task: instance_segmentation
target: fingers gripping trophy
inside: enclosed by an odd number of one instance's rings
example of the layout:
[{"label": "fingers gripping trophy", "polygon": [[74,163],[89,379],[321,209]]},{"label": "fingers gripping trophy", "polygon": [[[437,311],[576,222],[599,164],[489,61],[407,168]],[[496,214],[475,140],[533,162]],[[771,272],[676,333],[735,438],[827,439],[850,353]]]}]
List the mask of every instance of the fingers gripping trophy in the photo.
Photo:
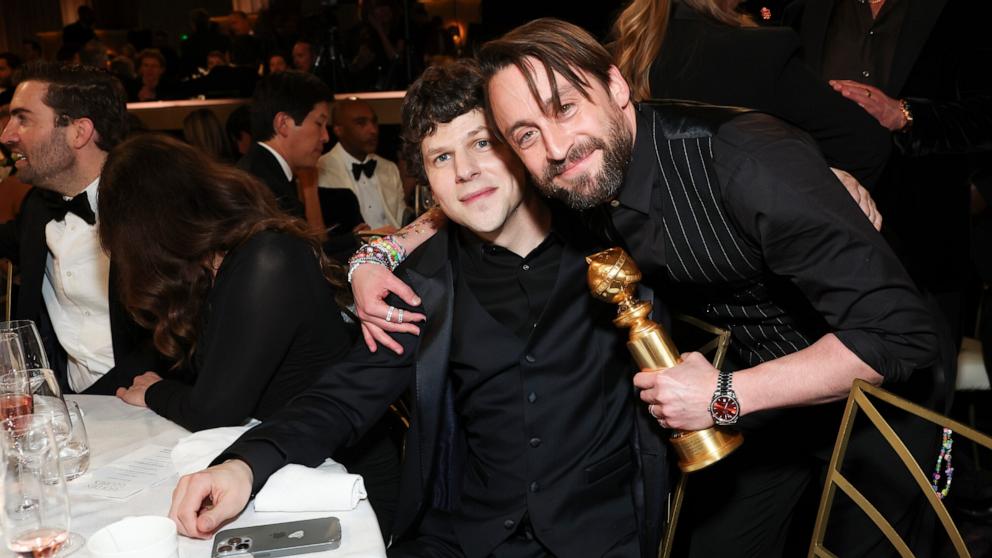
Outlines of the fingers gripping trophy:
[{"label": "fingers gripping trophy", "polygon": [[[633,260],[622,248],[614,247],[587,257],[588,270],[587,279],[592,295],[601,300],[618,305],[617,317],[612,321],[616,326],[629,329],[629,339],[627,345],[638,366],[643,370],[663,370],[679,364],[680,358],[679,353],[670,337],[661,325],[649,319],[652,308],[652,302],[638,300],[634,295],[638,283],[642,278],[641,272]],[[685,484],[685,474],[702,469],[717,462],[738,448],[743,441],[742,435],[738,432],[715,426],[697,431],[673,431],[670,441],[679,459],[679,467],[683,475],[676,490],[674,510],[668,527],[663,555],[667,556],[671,546],[671,540]]]}]

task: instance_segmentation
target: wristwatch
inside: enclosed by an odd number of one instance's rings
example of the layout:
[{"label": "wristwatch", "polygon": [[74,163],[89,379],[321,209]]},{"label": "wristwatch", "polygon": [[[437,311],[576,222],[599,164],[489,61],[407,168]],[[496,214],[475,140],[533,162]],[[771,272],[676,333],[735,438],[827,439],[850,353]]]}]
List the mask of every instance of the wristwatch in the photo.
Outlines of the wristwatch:
[{"label": "wristwatch", "polygon": [[726,371],[719,371],[718,377],[717,388],[712,397],[709,407],[709,411],[716,425],[723,426],[736,424],[740,415],[740,404],[736,394],[732,389],[732,372]]}]

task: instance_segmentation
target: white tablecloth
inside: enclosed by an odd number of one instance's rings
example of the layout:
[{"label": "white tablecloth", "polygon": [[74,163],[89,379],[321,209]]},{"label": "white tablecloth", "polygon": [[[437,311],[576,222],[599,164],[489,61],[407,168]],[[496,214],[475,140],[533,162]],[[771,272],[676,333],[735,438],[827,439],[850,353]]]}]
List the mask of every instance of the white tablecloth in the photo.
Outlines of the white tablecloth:
[{"label": "white tablecloth", "polygon": [[[114,397],[73,395],[68,397],[78,402],[84,413],[91,451],[90,472],[140,448],[143,443],[173,444],[190,433],[147,409],[131,406]],[[337,550],[307,554],[303,556],[335,558],[354,557],[385,557],[385,549],[375,515],[367,500],[362,500],[355,510],[347,512],[319,513],[255,513],[251,504],[236,520],[221,529],[299,520],[334,515],[340,519],[342,530],[342,544]],[[125,502],[75,494],[73,487],[74,481],[69,483],[73,531],[87,537],[102,527],[127,516],[140,515],[167,515],[173,489],[179,477],[175,475],[168,480],[131,498]],[[213,540],[195,540],[180,536],[180,558],[210,558]],[[79,552],[73,553],[72,557],[85,558],[90,555],[84,548]]]}]

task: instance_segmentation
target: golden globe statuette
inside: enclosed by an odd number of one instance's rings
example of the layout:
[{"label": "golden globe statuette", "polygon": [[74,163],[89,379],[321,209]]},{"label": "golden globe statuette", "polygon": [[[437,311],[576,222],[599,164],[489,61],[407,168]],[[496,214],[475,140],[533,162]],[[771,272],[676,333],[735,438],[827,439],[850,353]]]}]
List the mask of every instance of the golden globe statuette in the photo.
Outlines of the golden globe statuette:
[{"label": "golden globe statuette", "polygon": [[[614,247],[587,257],[588,268],[587,281],[593,296],[601,300],[618,305],[618,316],[612,321],[617,327],[629,328],[629,339],[627,346],[641,370],[651,369],[658,370],[672,367],[680,361],[679,352],[663,327],[648,318],[652,308],[652,302],[637,300],[634,295],[636,287],[642,276],[636,264],[622,248]],[[699,431],[673,431],[671,442],[679,458],[679,467],[685,473],[700,470],[722,459],[741,445],[743,438],[741,433],[718,427],[712,427]]]}]

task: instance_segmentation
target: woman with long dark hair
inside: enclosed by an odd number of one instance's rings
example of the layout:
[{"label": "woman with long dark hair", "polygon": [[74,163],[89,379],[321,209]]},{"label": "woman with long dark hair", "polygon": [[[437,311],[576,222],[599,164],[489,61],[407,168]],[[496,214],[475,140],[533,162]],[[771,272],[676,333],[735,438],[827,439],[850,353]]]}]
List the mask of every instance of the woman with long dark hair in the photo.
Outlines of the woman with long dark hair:
[{"label": "woman with long dark hair", "polygon": [[[341,268],[323,255],[319,238],[309,231],[305,222],[281,213],[271,192],[248,173],[222,164],[180,141],[167,136],[146,133],[122,143],[110,154],[103,170],[99,192],[99,235],[117,270],[122,302],[138,323],[152,331],[155,348],[175,365],[167,380],[152,372],[136,377],[132,386],[118,389],[118,397],[131,404],[144,406],[190,430],[242,424],[249,418],[265,419],[302,391],[329,365],[345,355],[355,336],[340,314],[348,294]],[[394,501],[398,467],[398,450],[382,429],[374,428],[362,444],[341,462],[363,476],[380,519],[391,516],[391,509],[381,509]],[[384,483],[387,493],[376,501]]]}]

